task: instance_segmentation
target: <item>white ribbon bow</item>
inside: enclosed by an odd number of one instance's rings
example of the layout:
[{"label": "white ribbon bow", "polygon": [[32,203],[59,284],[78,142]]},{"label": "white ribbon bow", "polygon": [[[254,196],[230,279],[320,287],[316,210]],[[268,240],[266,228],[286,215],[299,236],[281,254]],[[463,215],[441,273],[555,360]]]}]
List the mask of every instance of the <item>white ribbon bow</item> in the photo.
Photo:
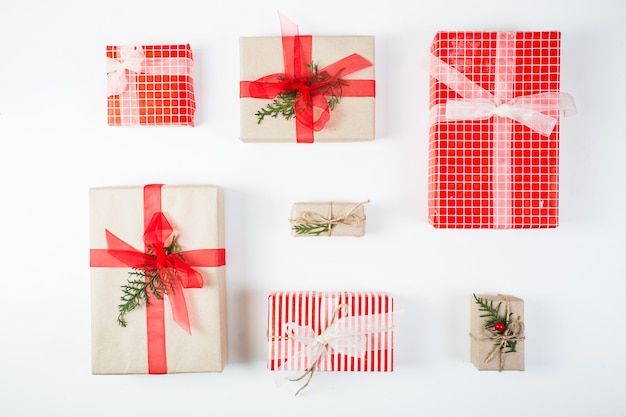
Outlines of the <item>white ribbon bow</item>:
[{"label": "white ribbon bow", "polygon": [[141,46],[121,46],[119,49],[119,59],[107,57],[106,66],[107,64],[107,96],[116,95],[121,94],[127,90],[129,82],[126,70],[136,73],[142,72],[143,64],[145,59],[145,55]]},{"label": "white ribbon bow", "polygon": [[[367,352],[381,349],[383,346],[378,346],[376,338],[369,337],[376,334],[393,330],[393,313],[356,316],[351,316],[337,319],[333,318],[328,326],[318,335],[310,326],[301,326],[291,322],[285,324],[284,328],[288,338],[302,344],[304,348],[288,359],[283,362],[284,365],[298,363],[301,359],[306,372],[298,378],[291,378],[290,381],[300,381],[304,376],[309,375],[307,382],[297,391],[296,395],[307,386],[320,360],[331,349],[338,353],[356,358],[364,358]],[[335,312],[341,308],[346,309],[348,305],[340,305]]]},{"label": "white ribbon bow", "polygon": [[463,120],[476,120],[487,119],[494,115],[514,120],[545,136],[549,136],[558,122],[558,118],[542,112],[550,112],[554,113],[555,109],[561,109],[566,117],[575,111],[572,96],[566,93],[550,92],[544,92],[514,98],[508,102],[498,105],[495,101],[483,99],[469,100],[447,100],[444,118],[448,121]]},{"label": "white ribbon bow", "polygon": [[439,105],[434,108],[431,123],[438,121],[478,120],[490,118],[494,115],[514,120],[545,136],[549,136],[558,122],[558,115],[561,111],[565,117],[575,114],[576,110],[573,98],[570,94],[559,92],[545,92],[516,97],[507,102],[503,103],[490,92],[471,80],[451,65],[446,63],[437,57],[431,54],[431,75],[465,98],[460,100],[454,99],[448,99],[444,105]]}]

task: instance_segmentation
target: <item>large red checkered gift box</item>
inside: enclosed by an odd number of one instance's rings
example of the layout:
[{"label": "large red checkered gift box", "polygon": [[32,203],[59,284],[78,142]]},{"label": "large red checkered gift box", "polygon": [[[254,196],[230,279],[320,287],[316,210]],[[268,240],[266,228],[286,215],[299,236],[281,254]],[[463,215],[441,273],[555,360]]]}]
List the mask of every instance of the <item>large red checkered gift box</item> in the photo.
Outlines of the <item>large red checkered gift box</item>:
[{"label": "large red checkered gift box", "polygon": [[108,124],[116,126],[165,125],[179,125],[194,126],[195,105],[192,71],[193,57],[190,45],[107,46],[107,90]]},{"label": "large red checkered gift box", "polygon": [[439,228],[552,228],[558,226],[559,184],[559,116],[575,113],[572,96],[560,92],[560,31],[538,32],[438,32],[430,47],[430,103],[429,166],[429,222]]},{"label": "large red checkered gift box", "polygon": [[388,372],[393,371],[394,359],[394,300],[389,294],[378,292],[349,292],[287,291],[271,293],[268,298],[268,369],[275,371],[294,371],[299,377],[288,379],[302,381],[307,374],[310,379],[315,371],[337,371]]}]

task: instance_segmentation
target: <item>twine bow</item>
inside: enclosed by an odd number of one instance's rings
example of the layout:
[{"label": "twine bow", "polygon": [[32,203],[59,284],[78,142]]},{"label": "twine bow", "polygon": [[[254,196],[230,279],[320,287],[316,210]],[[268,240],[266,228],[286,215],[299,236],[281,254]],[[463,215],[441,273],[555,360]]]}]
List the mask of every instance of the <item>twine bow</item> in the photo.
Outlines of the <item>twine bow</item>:
[{"label": "twine bow", "polygon": [[[525,339],[524,332],[525,326],[519,314],[515,319],[507,324],[505,329],[501,333],[491,328],[486,328],[483,332],[485,336],[479,338],[473,335],[470,336],[475,340],[480,341],[489,341],[494,344],[493,348],[485,358],[483,363],[488,363],[496,357],[497,354],[499,360],[498,371],[502,371],[504,368],[505,354],[509,352],[506,349],[511,342],[517,342]],[[505,317],[509,317],[511,313],[510,310],[510,303],[509,298],[503,295],[498,294],[505,299],[505,304],[506,308]]]},{"label": "twine bow", "polygon": [[304,211],[299,218],[290,220],[294,224],[302,224],[314,226],[321,226],[327,228],[327,236],[331,237],[333,228],[337,225],[340,224],[350,227],[357,227],[365,220],[365,216],[361,217],[354,213],[361,207],[371,201],[367,200],[357,204],[347,212],[336,215],[333,212],[333,202],[329,203],[328,211],[326,216],[320,213],[313,211]]}]

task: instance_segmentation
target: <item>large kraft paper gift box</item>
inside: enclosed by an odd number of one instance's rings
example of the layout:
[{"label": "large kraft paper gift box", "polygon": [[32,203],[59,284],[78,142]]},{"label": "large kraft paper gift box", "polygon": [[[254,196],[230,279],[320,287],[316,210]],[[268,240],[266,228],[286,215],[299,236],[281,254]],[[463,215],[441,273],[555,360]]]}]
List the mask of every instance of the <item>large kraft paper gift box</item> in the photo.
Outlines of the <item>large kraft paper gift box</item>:
[{"label": "large kraft paper gift box", "polygon": [[[311,36],[299,35],[297,26],[281,15],[282,37],[241,37],[240,42],[240,139],[245,142],[295,142],[299,143],[330,142],[370,141],[375,140],[374,36]],[[277,110],[273,115],[267,107],[280,108],[287,103],[292,103],[288,108],[292,115],[286,116]]]},{"label": "large kraft paper gift box", "polygon": [[524,359],[524,303],[522,299],[510,295],[474,294],[471,299],[470,320],[470,353],[471,361],[478,370],[517,370],[521,371],[525,370]]},{"label": "large kraft paper gift box", "polygon": [[308,374],[309,381],[315,371],[336,371],[391,372],[394,366],[394,300],[390,295],[380,292],[330,292],[308,291],[278,291],[270,294],[268,298],[268,369],[275,371],[286,371],[303,377]]},{"label": "large kraft paper gift box", "polygon": [[437,228],[553,228],[558,226],[559,190],[559,117],[561,110],[565,116],[575,113],[572,96],[560,92],[560,31],[539,32],[438,32],[432,43],[430,51],[430,85],[429,214],[429,222]]},{"label": "large kraft paper gift box", "polygon": [[[154,374],[192,372],[222,372],[227,358],[227,337],[223,211],[223,192],[220,187],[211,185],[148,185],[94,188],[90,190],[90,248],[92,320],[92,373],[97,374],[128,374],[147,373]],[[121,306],[130,306],[122,299],[123,289],[133,279],[135,287],[144,287],[148,297],[148,305],[141,297],[139,305],[122,315]],[[158,289],[165,288],[166,295],[155,296],[152,289],[144,282],[152,282]],[[161,280],[150,280],[156,273]],[[131,289],[131,295],[138,294]]]},{"label": "large kraft paper gift box", "polygon": [[153,126],[176,125],[193,126],[196,107],[192,72],[193,58],[191,47],[187,45],[137,45],[107,46],[107,94],[108,124],[114,126]]}]

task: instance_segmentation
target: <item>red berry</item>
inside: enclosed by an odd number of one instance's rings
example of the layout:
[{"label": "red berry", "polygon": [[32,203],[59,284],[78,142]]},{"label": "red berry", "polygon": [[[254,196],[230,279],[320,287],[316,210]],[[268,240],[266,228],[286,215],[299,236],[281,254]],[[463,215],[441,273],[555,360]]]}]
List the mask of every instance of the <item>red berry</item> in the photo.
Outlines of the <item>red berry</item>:
[{"label": "red berry", "polygon": [[494,324],[494,330],[499,333],[500,333],[504,332],[505,328],[505,324],[502,322],[497,322],[495,323]]}]

